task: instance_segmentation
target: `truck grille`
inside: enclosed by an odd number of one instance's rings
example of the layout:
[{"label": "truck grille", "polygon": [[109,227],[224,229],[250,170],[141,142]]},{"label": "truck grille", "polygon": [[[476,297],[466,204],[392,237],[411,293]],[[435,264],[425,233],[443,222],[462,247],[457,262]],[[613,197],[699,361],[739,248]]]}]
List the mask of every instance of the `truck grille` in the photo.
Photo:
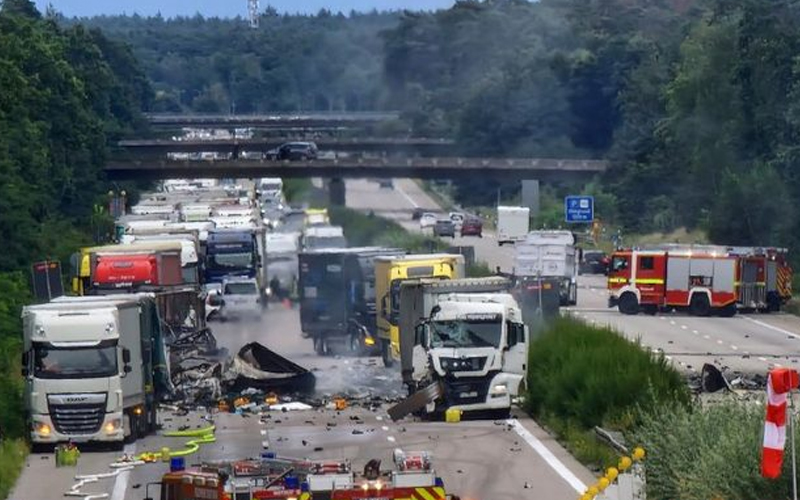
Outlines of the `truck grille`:
[{"label": "truck grille", "polygon": [[468,377],[470,378],[449,379],[445,384],[445,398],[448,405],[463,405],[481,403],[485,403],[492,377]]},{"label": "truck grille", "polygon": [[70,405],[50,404],[50,412],[53,422],[56,431],[63,434],[73,435],[90,434],[97,432],[100,428],[102,424],[105,412],[105,403],[90,403]]}]

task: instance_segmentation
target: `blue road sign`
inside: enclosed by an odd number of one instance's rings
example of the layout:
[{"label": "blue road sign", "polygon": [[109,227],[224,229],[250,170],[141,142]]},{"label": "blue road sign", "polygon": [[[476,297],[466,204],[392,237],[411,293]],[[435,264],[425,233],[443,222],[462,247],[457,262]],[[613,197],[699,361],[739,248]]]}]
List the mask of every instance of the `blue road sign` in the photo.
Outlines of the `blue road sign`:
[{"label": "blue road sign", "polygon": [[565,218],[566,222],[581,223],[590,223],[594,221],[594,198],[591,196],[567,196],[565,199]]}]

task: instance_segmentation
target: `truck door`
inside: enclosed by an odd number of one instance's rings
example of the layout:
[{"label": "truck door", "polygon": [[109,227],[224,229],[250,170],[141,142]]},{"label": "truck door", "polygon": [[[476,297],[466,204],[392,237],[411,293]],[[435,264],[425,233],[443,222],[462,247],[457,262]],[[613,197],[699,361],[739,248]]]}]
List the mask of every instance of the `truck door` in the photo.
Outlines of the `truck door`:
[{"label": "truck door", "polygon": [[429,332],[427,323],[422,323],[415,326],[414,344],[412,352],[412,378],[414,382],[419,382],[425,378],[430,372],[429,360],[427,351],[429,344]]},{"label": "truck door", "polygon": [[[524,378],[526,374],[527,368],[529,333],[527,328],[521,323],[517,323],[510,321],[506,321],[506,345],[503,360],[503,372],[520,375]],[[512,395],[516,395],[515,391]]]},{"label": "truck door", "polygon": [[636,256],[636,264],[635,285],[640,293],[640,303],[646,305],[660,305],[664,296],[666,268],[666,259],[661,255],[640,254]]}]

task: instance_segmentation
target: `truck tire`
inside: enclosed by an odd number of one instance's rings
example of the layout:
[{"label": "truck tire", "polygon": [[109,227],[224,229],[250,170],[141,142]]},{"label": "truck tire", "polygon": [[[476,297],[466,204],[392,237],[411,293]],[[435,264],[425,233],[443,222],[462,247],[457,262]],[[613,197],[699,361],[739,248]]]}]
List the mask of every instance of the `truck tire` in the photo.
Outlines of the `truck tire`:
[{"label": "truck tire", "polygon": [[327,353],[327,347],[326,342],[323,336],[315,336],[313,340],[314,344],[314,349],[317,355],[321,356],[325,356]]},{"label": "truck tire", "polygon": [[638,314],[640,307],[638,300],[634,294],[630,292],[625,292],[627,293],[623,293],[619,300],[618,307],[619,311],[623,314],[630,315],[634,315]]},{"label": "truck tire", "polygon": [[692,297],[689,307],[689,311],[691,315],[703,317],[709,316],[711,312],[711,306],[708,297],[703,293],[695,293]]},{"label": "truck tire", "polygon": [[732,317],[736,315],[737,311],[737,307],[735,303],[733,303],[726,306],[718,309],[718,314],[722,317]]},{"label": "truck tire", "polygon": [[132,414],[129,410],[125,410],[123,413],[122,423],[123,427],[123,438],[122,445],[127,444],[135,442],[137,438],[136,429],[134,425],[135,424],[135,420]]},{"label": "truck tire", "polygon": [[394,359],[392,358],[390,341],[383,339],[381,341],[381,356],[385,367],[390,368],[394,365]]}]

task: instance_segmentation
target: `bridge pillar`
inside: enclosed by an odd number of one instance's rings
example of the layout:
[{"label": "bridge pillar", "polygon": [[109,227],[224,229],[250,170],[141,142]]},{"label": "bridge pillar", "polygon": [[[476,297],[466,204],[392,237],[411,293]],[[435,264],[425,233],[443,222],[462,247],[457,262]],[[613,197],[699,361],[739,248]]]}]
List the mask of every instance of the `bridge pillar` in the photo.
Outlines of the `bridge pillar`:
[{"label": "bridge pillar", "polygon": [[332,206],[344,206],[346,203],[346,196],[345,183],[342,178],[331,178],[328,183],[329,195],[329,201]]},{"label": "bridge pillar", "polygon": [[521,181],[521,192],[522,206],[530,208],[530,214],[535,217],[539,215],[540,209],[540,203],[539,180],[530,180],[526,179]]}]

